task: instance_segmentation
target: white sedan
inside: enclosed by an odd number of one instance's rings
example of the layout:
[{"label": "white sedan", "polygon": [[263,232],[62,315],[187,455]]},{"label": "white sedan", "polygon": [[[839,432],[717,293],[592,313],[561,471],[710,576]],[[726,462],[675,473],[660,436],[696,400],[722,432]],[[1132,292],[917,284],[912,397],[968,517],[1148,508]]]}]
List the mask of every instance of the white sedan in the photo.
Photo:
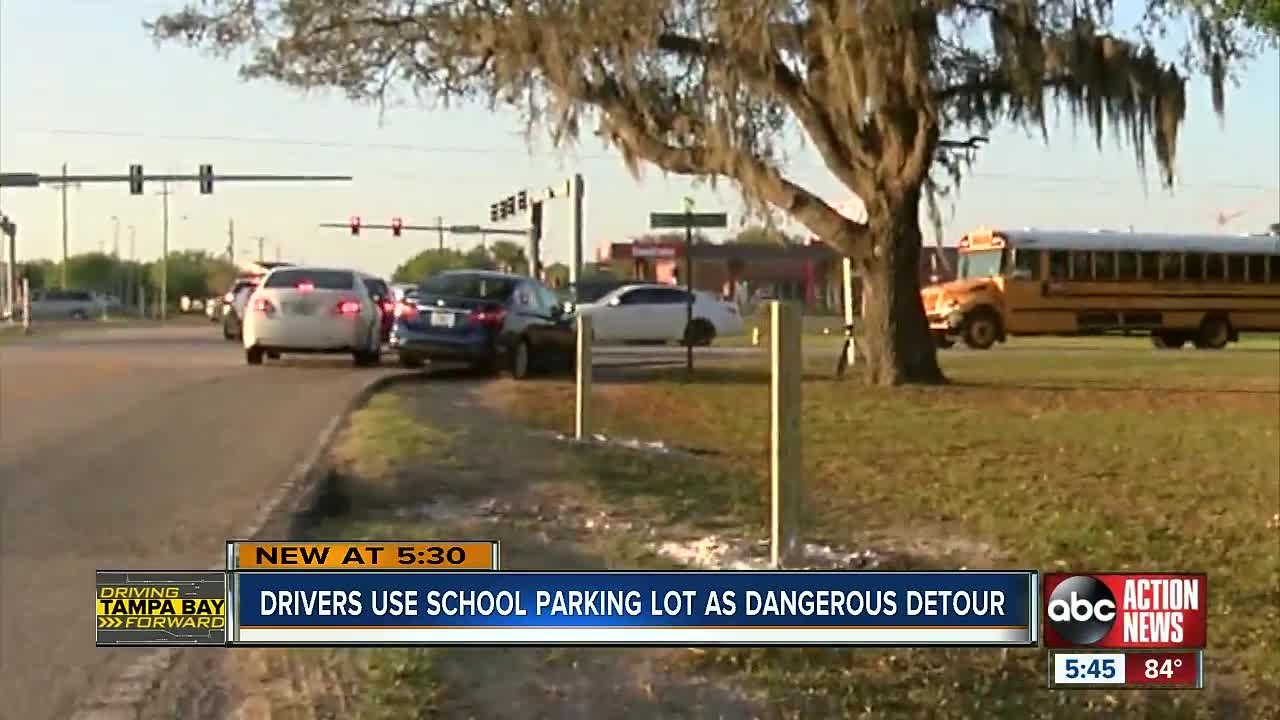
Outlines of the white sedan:
[{"label": "white sedan", "polygon": [[292,266],[271,270],[251,296],[243,320],[242,338],[248,365],[262,364],[264,356],[275,358],[284,353],[351,353],[356,365],[373,365],[379,361],[381,348],[380,309],[368,293],[363,274],[351,270]]},{"label": "white sedan", "polygon": [[578,305],[577,313],[592,317],[594,338],[601,341],[671,341],[709,346],[716,337],[736,335],[744,333],[744,324],[736,306],[701,291],[693,291],[692,320],[688,316],[689,292],[678,287],[656,284],[634,284],[620,287],[608,293],[595,302]]}]

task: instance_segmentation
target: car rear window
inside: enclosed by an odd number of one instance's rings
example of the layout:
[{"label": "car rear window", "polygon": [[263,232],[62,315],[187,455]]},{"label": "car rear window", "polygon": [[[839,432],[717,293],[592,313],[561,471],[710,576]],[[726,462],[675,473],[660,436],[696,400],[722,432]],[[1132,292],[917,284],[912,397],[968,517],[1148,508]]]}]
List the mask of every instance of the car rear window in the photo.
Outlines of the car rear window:
[{"label": "car rear window", "polygon": [[295,287],[302,284],[307,283],[320,290],[348,290],[354,288],[354,273],[347,271],[313,270],[300,270],[282,270],[271,273],[267,279],[264,287],[271,288],[278,288]]},{"label": "car rear window", "polygon": [[513,279],[480,275],[451,274],[437,276],[426,281],[420,287],[420,293],[475,300],[504,301],[510,296],[516,284]]},{"label": "car rear window", "polygon": [[364,279],[366,290],[373,296],[386,297],[389,293],[389,289],[384,281],[372,279]]}]

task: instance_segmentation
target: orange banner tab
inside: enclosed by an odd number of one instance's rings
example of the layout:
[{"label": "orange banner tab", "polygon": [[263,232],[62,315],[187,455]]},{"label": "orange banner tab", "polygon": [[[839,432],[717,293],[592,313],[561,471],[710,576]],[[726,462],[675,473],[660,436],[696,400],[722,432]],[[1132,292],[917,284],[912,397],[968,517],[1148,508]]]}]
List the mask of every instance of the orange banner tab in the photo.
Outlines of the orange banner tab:
[{"label": "orange banner tab", "polygon": [[356,543],[280,543],[228,542],[228,570],[451,570],[499,570],[498,542],[471,542],[378,542]]}]

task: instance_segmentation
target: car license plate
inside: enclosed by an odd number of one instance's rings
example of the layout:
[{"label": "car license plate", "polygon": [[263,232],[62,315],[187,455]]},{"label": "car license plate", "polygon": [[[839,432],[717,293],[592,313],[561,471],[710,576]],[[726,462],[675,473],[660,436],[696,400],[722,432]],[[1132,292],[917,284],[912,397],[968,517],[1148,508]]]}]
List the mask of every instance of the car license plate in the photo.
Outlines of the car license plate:
[{"label": "car license plate", "polygon": [[284,307],[288,313],[296,315],[310,315],[313,309],[311,304],[304,302],[293,302],[291,303],[286,303]]},{"label": "car license plate", "polygon": [[435,327],[445,327],[452,328],[455,324],[455,314],[450,312],[431,312],[431,325]]}]

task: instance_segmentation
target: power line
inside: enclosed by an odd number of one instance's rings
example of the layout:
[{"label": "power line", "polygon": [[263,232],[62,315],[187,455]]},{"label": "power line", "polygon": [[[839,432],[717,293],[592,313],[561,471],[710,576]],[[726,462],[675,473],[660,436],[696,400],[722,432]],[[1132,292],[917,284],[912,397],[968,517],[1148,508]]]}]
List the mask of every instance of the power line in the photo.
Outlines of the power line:
[{"label": "power line", "polygon": [[[261,137],[226,135],[198,135],[148,134],[143,132],[55,128],[22,128],[16,132],[61,136],[103,137],[154,140],[170,142],[202,142],[257,145],[305,147],[350,150],[378,150],[432,154],[511,155],[529,152],[527,148],[477,147],[446,145],[424,145],[404,143],[359,143],[274,137]],[[1016,173],[975,171],[967,177],[1023,183],[1114,185],[1133,186],[1133,181],[1129,179],[1058,175],[1036,175]],[[1209,181],[1177,184],[1182,188],[1209,188],[1227,190],[1261,190],[1269,188],[1265,184]],[[572,154],[572,161],[601,161],[618,159],[616,155],[607,153]],[[808,159],[796,164],[818,169],[826,169],[817,159]],[[406,178],[417,177],[409,174],[402,174]]]}]

